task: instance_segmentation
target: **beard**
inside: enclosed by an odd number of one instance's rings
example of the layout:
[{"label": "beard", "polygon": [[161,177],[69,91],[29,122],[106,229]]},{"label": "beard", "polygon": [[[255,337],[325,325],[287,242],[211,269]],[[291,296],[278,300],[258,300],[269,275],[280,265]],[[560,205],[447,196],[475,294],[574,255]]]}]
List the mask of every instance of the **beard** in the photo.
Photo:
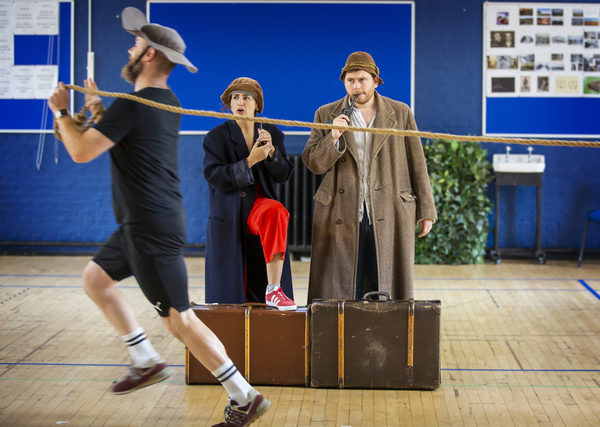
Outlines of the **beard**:
[{"label": "beard", "polygon": [[123,67],[121,75],[128,82],[134,85],[142,70],[142,65],[141,60],[148,50],[150,46],[146,46],[143,52],[139,55],[137,59],[131,58],[129,62]]},{"label": "beard", "polygon": [[[374,95],[374,92],[370,93],[365,92],[361,92],[356,100],[356,104],[362,105],[366,104],[371,101]],[[351,96],[351,100],[353,98],[354,94]]]},{"label": "beard", "polygon": [[128,82],[133,85],[135,85],[135,82],[140,74],[142,70],[142,63],[137,60],[135,61],[131,60],[130,62],[125,65],[122,69],[121,76]]}]

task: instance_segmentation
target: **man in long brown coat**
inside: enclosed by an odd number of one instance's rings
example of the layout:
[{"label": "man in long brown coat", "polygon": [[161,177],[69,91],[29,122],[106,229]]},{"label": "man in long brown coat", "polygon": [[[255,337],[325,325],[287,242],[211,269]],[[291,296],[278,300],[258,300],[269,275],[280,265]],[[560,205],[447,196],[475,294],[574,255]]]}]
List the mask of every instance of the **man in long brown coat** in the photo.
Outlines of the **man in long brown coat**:
[{"label": "man in long brown coat", "polygon": [[[361,298],[365,292],[377,290],[389,293],[393,299],[406,300],[413,297],[414,249],[415,223],[419,224],[419,237],[426,236],[437,217],[420,138],[357,132],[348,132],[313,129],[303,153],[303,162],[314,174],[325,174],[324,178],[314,197],[315,202],[308,302],[318,298]],[[331,120],[335,125],[418,130],[412,112],[406,104],[382,96],[374,89],[383,84],[373,58],[366,52],[355,52],[349,56],[340,78],[344,83],[348,95],[342,99],[320,107],[315,114],[315,122],[324,123]],[[351,113],[341,114],[343,109],[351,105],[357,94]]]}]

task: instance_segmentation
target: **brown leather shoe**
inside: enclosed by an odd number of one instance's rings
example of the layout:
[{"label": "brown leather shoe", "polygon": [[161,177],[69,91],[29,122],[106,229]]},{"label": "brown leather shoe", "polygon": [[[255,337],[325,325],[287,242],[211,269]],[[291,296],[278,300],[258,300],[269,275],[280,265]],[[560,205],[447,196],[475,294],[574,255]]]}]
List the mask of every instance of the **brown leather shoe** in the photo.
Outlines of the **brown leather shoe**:
[{"label": "brown leather shoe", "polygon": [[212,427],[245,427],[250,425],[268,410],[272,403],[256,390],[252,389],[249,394],[251,398],[250,402],[243,406],[238,406],[237,401],[229,399],[229,405],[225,408],[224,415],[225,421],[215,425]]},{"label": "brown leather shoe", "polygon": [[115,394],[126,394],[147,386],[163,381],[171,376],[172,372],[165,363],[158,363],[153,366],[146,368],[137,368],[130,365],[122,380],[114,383],[111,387],[110,391]]}]

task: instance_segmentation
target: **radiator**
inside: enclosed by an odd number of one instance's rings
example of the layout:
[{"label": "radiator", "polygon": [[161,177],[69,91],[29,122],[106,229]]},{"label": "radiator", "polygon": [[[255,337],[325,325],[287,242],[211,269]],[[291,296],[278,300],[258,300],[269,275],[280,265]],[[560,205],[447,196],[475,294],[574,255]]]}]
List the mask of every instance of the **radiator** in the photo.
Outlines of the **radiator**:
[{"label": "radiator", "polygon": [[278,184],[277,189],[279,193],[280,200],[290,214],[290,218],[288,230],[288,251],[293,253],[296,257],[301,254],[309,254],[311,249],[312,229],[312,223],[314,208],[314,202],[313,197],[317,190],[323,178],[323,175],[316,175],[309,171],[303,163],[300,155],[289,155],[288,157],[294,166],[294,172],[289,180],[284,184]]}]

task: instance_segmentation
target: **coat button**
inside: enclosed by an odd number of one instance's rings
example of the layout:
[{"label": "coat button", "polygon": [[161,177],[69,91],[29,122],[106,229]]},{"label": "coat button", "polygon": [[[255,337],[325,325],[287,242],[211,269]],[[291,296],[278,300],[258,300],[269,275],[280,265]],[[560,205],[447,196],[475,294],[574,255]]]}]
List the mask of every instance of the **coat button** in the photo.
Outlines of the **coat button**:
[{"label": "coat button", "polygon": [[342,162],[346,162],[346,158],[344,157],[342,157],[341,160]]},{"label": "coat button", "polygon": [[344,189],[339,189],[339,193],[342,194],[344,193]]},{"label": "coat button", "polygon": [[413,198],[413,195],[409,195],[409,198]]},{"label": "coat button", "polygon": [[241,197],[245,197],[246,195],[246,193],[245,192],[241,192]]},{"label": "coat button", "polygon": [[339,224],[337,225],[342,224],[342,220],[340,219],[339,218],[336,222],[336,224]]}]

